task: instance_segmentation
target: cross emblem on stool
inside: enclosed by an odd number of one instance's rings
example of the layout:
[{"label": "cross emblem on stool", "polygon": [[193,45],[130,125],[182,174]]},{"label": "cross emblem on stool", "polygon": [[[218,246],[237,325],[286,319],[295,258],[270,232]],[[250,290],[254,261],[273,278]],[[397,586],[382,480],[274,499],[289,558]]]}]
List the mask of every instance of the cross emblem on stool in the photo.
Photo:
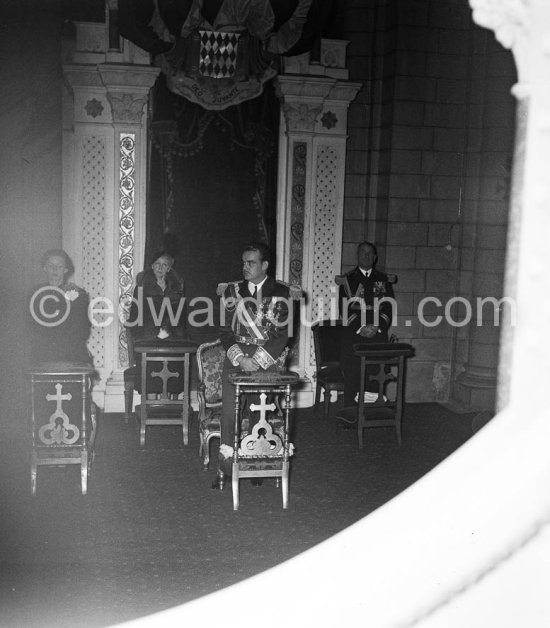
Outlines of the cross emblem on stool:
[{"label": "cross emblem on stool", "polygon": [[56,394],[46,394],[46,401],[56,401],[56,408],[50,417],[49,422],[41,427],[38,433],[40,439],[45,445],[60,444],[65,444],[69,445],[75,443],[80,436],[80,432],[77,426],[70,423],[68,415],[62,410],[62,401],[73,399],[71,393],[62,394],[62,384],[58,383],[55,386],[56,390]]},{"label": "cross emblem on stool", "polygon": [[276,406],[274,403],[266,404],[267,397],[266,393],[260,393],[260,404],[252,404],[249,406],[251,411],[260,411],[260,420],[252,429],[251,433],[242,439],[240,447],[243,456],[272,456],[279,453],[283,446],[282,440],[278,435],[274,433],[272,427],[266,418],[266,412],[276,410]]},{"label": "cross emblem on stool", "polygon": [[179,378],[180,374],[176,372],[171,371],[168,367],[168,362],[164,362],[161,371],[152,371],[151,374],[152,377],[159,377],[162,379],[163,383],[167,383],[170,378]]},{"label": "cross emblem on stool", "polygon": [[265,403],[267,396],[265,393],[260,393],[260,404],[251,404],[249,407],[253,412],[260,411],[260,421],[266,421],[266,411],[272,411],[276,410],[276,406],[274,403],[268,404]]},{"label": "cross emblem on stool", "polygon": [[[239,483],[241,478],[275,478],[280,485],[282,494],[283,509],[288,508],[288,501],[290,458],[293,452],[293,447],[289,440],[291,388],[299,383],[299,374],[291,371],[274,371],[249,373],[239,372],[231,373],[228,378],[228,383],[235,386],[234,440],[231,479],[233,498],[233,510],[239,510]],[[259,394],[260,404],[252,403],[248,408],[253,412],[259,412],[260,416],[259,422],[251,428],[248,435],[242,436],[241,394]],[[276,410],[276,404],[266,404],[267,394],[276,395],[284,394],[283,425],[278,425],[276,416],[267,421],[267,412]]]}]

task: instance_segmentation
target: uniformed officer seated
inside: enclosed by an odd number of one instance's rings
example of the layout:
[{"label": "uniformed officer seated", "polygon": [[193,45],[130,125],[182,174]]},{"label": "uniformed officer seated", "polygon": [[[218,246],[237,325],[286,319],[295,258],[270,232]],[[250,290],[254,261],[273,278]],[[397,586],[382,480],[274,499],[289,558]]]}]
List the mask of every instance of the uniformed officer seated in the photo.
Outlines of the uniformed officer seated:
[{"label": "uniformed officer seated", "polygon": [[[377,253],[375,245],[370,242],[363,242],[358,245],[357,254],[357,266],[341,278],[339,296],[340,313],[343,325],[340,362],[344,378],[344,407],[355,405],[360,385],[360,358],[354,354],[354,344],[368,342],[379,343],[388,342],[388,333],[392,320],[394,295],[392,286],[387,276],[376,269]],[[369,392],[369,383],[365,388]],[[374,372],[378,369],[375,365]],[[377,390],[375,384],[373,390]]]}]

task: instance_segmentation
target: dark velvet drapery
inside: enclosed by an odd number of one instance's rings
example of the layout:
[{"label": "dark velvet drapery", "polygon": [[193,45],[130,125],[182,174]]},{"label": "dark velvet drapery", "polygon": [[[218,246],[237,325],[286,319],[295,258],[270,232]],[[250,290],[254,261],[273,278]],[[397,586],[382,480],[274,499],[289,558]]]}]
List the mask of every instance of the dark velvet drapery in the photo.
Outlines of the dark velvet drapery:
[{"label": "dark velvet drapery", "polygon": [[221,111],[209,111],[174,94],[166,89],[162,75],[153,89],[152,107],[149,186],[147,218],[146,265],[150,264],[159,250],[167,249],[176,256],[175,269],[185,277],[187,301],[197,297],[215,298],[217,283],[234,280],[241,278],[240,255],[242,246],[250,241],[263,241],[275,248],[277,137],[279,104],[269,83],[260,97]]}]

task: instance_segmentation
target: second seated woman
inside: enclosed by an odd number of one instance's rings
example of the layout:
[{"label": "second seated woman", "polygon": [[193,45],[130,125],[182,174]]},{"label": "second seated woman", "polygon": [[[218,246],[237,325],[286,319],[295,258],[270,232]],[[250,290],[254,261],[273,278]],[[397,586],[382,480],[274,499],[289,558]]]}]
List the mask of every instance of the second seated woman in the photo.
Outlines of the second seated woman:
[{"label": "second seated woman", "polygon": [[138,275],[126,327],[131,330],[133,340],[147,340],[173,338],[185,337],[186,321],[184,286],[183,278],[173,269],[174,257],[165,251],[156,255],[151,267]]}]

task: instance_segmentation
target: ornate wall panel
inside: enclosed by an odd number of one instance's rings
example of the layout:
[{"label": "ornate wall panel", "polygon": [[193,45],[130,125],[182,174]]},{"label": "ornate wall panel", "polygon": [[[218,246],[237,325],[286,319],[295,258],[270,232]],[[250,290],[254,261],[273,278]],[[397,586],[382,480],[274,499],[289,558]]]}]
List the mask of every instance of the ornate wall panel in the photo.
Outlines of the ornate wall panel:
[{"label": "ornate wall panel", "polygon": [[[120,156],[119,169],[118,260],[119,258],[118,273],[119,319],[125,320],[128,312],[132,293],[133,276],[135,261],[135,133],[121,133],[119,139]],[[128,365],[128,351],[126,334],[124,328],[120,326],[118,338],[118,360],[119,366],[124,367]]]},{"label": "ornate wall panel", "polygon": [[[105,228],[105,141],[103,137],[95,136],[84,136],[82,147],[82,274],[84,287],[88,292],[91,299],[105,296],[105,241],[106,237]],[[104,341],[105,328],[93,324],[88,345],[93,356],[96,369],[104,366]],[[96,320],[102,320],[100,315],[96,315]]]},{"label": "ornate wall panel", "polygon": [[327,296],[334,285],[334,273],[333,263],[335,240],[337,193],[338,154],[334,147],[327,145],[321,145],[317,151],[316,162],[316,185],[315,208],[312,298],[312,316],[313,320],[330,316],[329,302],[326,298],[322,301],[318,300]]},{"label": "ornate wall panel", "polygon": [[305,206],[306,158],[307,160],[307,145],[303,142],[294,142],[293,149],[292,178],[292,194],[291,209],[290,232],[290,283],[302,286],[303,248],[304,216]]}]

